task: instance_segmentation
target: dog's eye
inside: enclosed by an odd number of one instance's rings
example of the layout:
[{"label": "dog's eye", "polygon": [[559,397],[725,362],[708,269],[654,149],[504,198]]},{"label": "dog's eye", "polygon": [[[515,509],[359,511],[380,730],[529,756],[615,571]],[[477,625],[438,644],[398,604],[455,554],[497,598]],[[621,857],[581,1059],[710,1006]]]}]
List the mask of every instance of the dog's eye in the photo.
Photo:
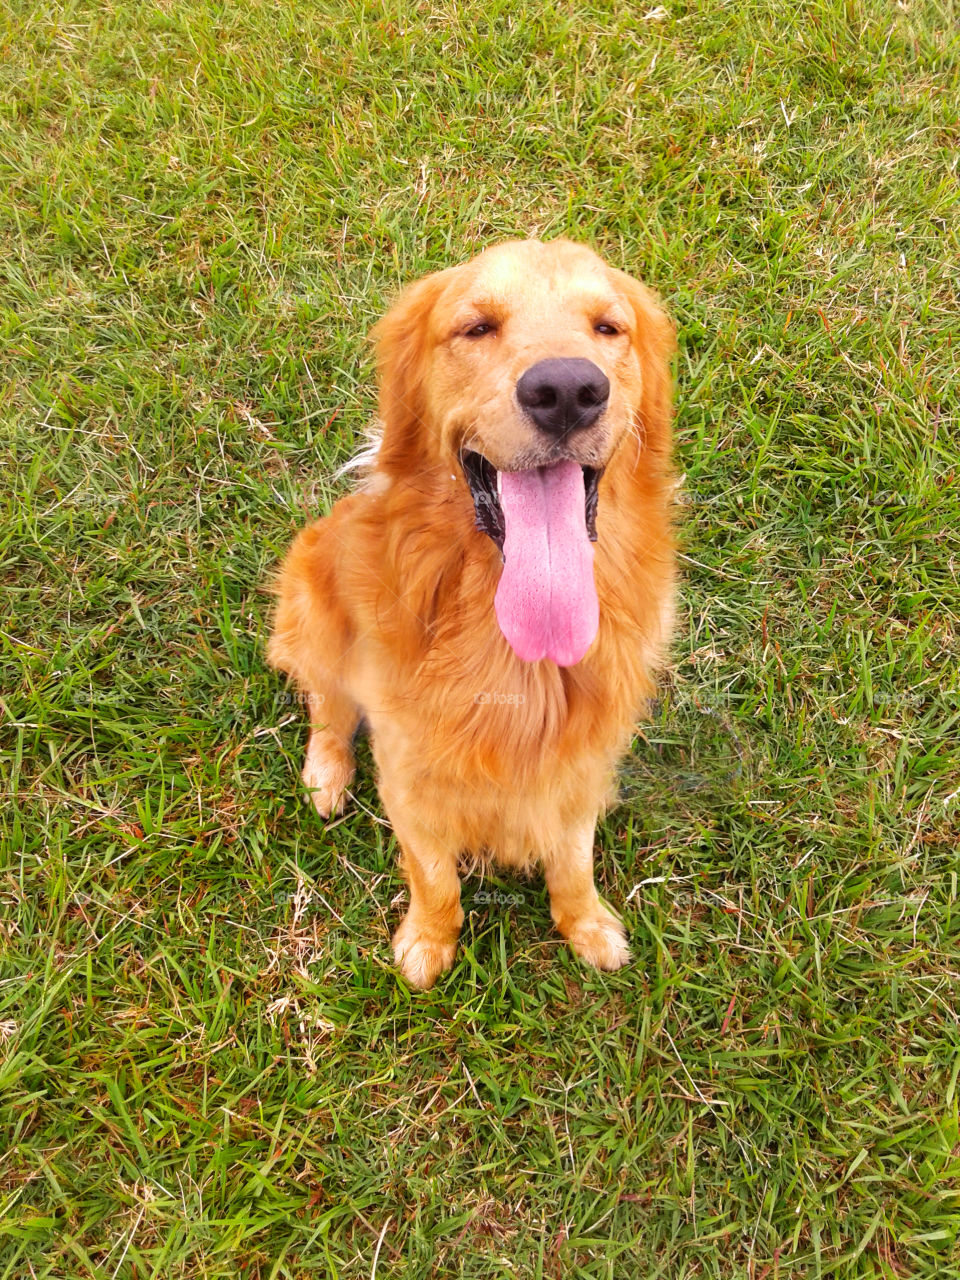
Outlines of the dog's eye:
[{"label": "dog's eye", "polygon": [[594,331],[599,334],[606,336],[617,336],[620,332],[619,328],[614,324],[607,322],[600,322],[594,325]]},{"label": "dog's eye", "polygon": [[464,336],[468,338],[479,338],[495,331],[495,325],[488,322],[482,322],[473,326],[469,329],[465,331]]}]

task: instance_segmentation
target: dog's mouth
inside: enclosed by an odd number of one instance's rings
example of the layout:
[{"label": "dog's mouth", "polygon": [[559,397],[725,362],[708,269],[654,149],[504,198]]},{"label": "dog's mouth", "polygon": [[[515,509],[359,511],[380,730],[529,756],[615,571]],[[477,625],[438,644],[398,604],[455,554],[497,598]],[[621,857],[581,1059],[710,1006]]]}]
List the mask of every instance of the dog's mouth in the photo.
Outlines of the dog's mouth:
[{"label": "dog's mouth", "polygon": [[[477,529],[487,534],[504,554],[505,524],[500,498],[502,473],[478,452],[465,450],[462,455],[461,462],[474,504]],[[599,485],[604,469],[581,465],[585,491],[584,512],[588,540],[597,542],[596,518],[599,494]],[[541,472],[551,470],[550,466],[529,469]]]},{"label": "dog's mouth", "polygon": [[463,453],[462,465],[474,502],[477,527],[497,544],[505,560],[495,599],[495,610],[500,629],[516,654],[526,662],[546,658],[567,667],[580,661],[595,638],[599,622],[599,609],[593,573],[593,543],[597,540],[596,521],[599,482],[603,471],[569,460],[518,471],[499,471],[478,452]]}]

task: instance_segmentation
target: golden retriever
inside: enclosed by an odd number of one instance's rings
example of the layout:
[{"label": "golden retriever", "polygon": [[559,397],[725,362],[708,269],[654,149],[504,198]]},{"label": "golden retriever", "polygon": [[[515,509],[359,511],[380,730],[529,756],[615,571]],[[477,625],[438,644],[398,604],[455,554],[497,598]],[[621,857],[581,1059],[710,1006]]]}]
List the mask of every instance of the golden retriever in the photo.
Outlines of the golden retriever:
[{"label": "golden retriever", "polygon": [[268,661],[294,678],[310,708],[311,727],[303,779],[321,816],[341,810],[354,773],[353,737],[362,719],[369,726],[382,801],[397,838],[410,906],[393,939],[396,961],[411,984],[425,989],[452,964],[462,920],[458,861],[466,853],[518,868],[543,864],[554,924],[584,961],[613,970],[629,959],[624,927],[599,899],[593,879],[593,834],[671,627],[675,567],[671,520],[671,325],[645,287],[576,242],[506,242],[409,286],[373,331],[378,358],[382,434],[363,485],[297,536],[282,566]]}]

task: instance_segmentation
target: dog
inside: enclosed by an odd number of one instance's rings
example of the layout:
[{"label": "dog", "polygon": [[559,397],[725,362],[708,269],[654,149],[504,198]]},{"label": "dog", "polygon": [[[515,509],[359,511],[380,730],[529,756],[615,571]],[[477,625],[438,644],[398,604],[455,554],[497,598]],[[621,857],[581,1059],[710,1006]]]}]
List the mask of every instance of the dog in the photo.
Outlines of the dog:
[{"label": "dog", "polygon": [[506,242],[408,286],[373,330],[379,377],[380,434],[362,484],[296,537],[280,569],[268,662],[294,679],[311,711],[303,780],[321,817],[341,812],[355,769],[352,741],[362,720],[369,727],[380,795],[399,846],[410,905],[392,940],[396,962],[411,985],[427,989],[453,962],[462,921],[458,860],[467,853],[518,869],[543,866],[554,924],[584,962],[613,971],[629,959],[624,927],[598,896],[592,871],[596,820],[613,794],[616,767],[648,698],[672,628],[675,572],[671,456],[673,326],[647,288],[579,243],[559,239]]}]

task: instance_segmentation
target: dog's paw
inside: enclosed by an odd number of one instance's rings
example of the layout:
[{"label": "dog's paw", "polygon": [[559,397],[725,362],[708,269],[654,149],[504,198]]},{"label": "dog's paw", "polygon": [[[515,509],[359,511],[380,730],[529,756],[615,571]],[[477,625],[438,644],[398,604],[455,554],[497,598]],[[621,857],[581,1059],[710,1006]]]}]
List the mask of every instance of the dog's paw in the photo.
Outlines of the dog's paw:
[{"label": "dog's paw", "polygon": [[598,968],[606,970],[618,970],[630,960],[630,952],[626,942],[624,926],[608,911],[602,909],[597,914],[577,921],[566,935],[575,953],[584,961]]},{"label": "dog's paw", "polygon": [[445,942],[424,934],[411,925],[408,915],[401,924],[393,937],[393,944],[395,961],[408,982],[417,989],[424,990],[432,986],[438,977],[452,967],[457,947],[457,937]]},{"label": "dog's paw", "polygon": [[345,794],[355,775],[354,759],[351,751],[333,734],[314,731],[309,742],[306,760],[302,773],[302,780],[319,815],[323,818],[343,812],[346,798]]}]

